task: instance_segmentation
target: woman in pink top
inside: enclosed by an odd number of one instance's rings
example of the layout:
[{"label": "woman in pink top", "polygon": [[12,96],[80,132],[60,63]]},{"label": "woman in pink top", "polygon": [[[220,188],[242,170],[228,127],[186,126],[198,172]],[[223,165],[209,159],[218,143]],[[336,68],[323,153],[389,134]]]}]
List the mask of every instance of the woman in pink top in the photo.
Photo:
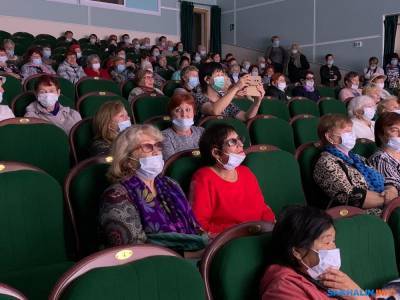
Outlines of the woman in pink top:
[{"label": "woman in pink top", "polygon": [[339,99],[342,101],[348,101],[352,98],[359,96],[361,96],[362,92],[362,91],[359,87],[360,82],[358,73],[351,71],[345,75],[344,80],[345,88],[341,89],[339,95]]},{"label": "woman in pink top", "polygon": [[190,195],[193,211],[202,228],[212,236],[221,232],[235,225],[245,222],[262,220],[269,222],[274,222],[275,218],[274,214],[270,207],[266,204],[256,177],[249,168],[240,165],[245,158],[245,154],[243,150],[243,139],[239,137],[232,126],[221,124],[216,124],[206,129],[200,140],[199,145],[202,157],[207,166],[200,169],[193,175]]},{"label": "woman in pink top", "polygon": [[[262,300],[327,300],[332,298],[328,297],[328,290],[360,290],[359,286],[348,276],[339,269],[341,265],[340,251],[335,244],[335,231],[332,218],[323,211],[313,207],[301,206],[292,206],[283,211],[276,223],[272,235],[272,264],[266,270],[260,286]],[[369,297],[346,297],[345,300],[362,299],[369,299]]]}]

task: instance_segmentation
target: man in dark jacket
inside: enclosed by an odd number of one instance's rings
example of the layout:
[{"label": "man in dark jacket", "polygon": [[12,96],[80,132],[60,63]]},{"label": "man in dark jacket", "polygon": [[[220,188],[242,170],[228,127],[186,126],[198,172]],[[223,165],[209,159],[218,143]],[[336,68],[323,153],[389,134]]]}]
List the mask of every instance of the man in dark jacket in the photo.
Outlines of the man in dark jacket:
[{"label": "man in dark jacket", "polygon": [[322,66],[321,66],[320,70],[321,84],[330,87],[336,87],[341,79],[341,74],[338,67],[334,65],[333,66],[334,60],[334,58],[332,54],[328,54],[325,56],[326,64]]}]

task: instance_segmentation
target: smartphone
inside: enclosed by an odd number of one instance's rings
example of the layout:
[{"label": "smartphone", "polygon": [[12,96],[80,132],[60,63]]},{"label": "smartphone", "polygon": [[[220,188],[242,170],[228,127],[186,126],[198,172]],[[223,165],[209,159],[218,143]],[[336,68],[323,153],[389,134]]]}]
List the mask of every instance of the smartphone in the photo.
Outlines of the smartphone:
[{"label": "smartphone", "polygon": [[246,94],[249,96],[256,96],[254,97],[260,96],[260,92],[257,89],[257,85],[262,84],[262,78],[259,76],[251,76],[251,81],[249,86],[247,87],[246,88]]}]

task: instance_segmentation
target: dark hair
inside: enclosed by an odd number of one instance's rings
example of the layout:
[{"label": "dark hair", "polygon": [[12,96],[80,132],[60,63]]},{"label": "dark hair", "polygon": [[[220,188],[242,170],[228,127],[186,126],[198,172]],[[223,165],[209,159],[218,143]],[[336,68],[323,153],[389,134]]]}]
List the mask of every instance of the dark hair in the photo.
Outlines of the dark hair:
[{"label": "dark hair", "polygon": [[199,69],[199,79],[200,85],[204,93],[207,89],[207,82],[205,81],[205,77],[211,77],[214,72],[217,71],[224,71],[223,67],[220,63],[214,62],[208,62],[210,63],[205,63],[200,66]]},{"label": "dark hair", "polygon": [[359,77],[359,74],[357,72],[351,71],[347,73],[344,78],[344,82],[345,84],[350,81],[352,81],[350,80],[356,77]]},{"label": "dark hair", "polygon": [[73,34],[73,32],[69,30],[65,31],[64,35],[66,35],[70,33]]},{"label": "dark hair", "polygon": [[375,124],[375,140],[376,144],[378,147],[382,147],[386,142],[385,134],[385,130],[389,127],[394,125],[395,124],[400,124],[400,116],[398,113],[394,112],[384,112],[384,113],[380,115]]},{"label": "dark hair", "polygon": [[301,77],[302,79],[306,79],[307,75],[313,75],[314,77],[314,73],[310,70],[307,70],[307,71],[303,73]]},{"label": "dark hair", "polygon": [[184,56],[182,56],[179,61],[179,67],[181,67],[184,61],[187,61],[190,66],[190,59],[188,57]]},{"label": "dark hair", "polygon": [[225,59],[228,60],[229,55],[230,56],[234,57],[232,53],[228,53],[225,55]]},{"label": "dark hair", "polygon": [[259,65],[254,65],[256,64],[252,65],[251,65],[248,70],[248,71],[250,75],[255,67],[258,71],[259,73],[260,71],[260,70],[258,66]]},{"label": "dark hair", "polygon": [[153,45],[150,50],[151,55],[154,49],[158,49],[159,51],[160,52],[161,52],[159,47],[157,45]]},{"label": "dark hair", "polygon": [[399,59],[399,57],[397,53],[394,53],[390,55],[390,59],[396,58]]},{"label": "dark hair", "polygon": [[271,257],[272,263],[276,263],[294,268],[300,267],[300,265],[293,253],[293,248],[306,249],[310,249],[312,246],[314,241],[325,231],[333,226],[333,220],[326,212],[315,207],[307,206],[294,205],[285,208],[279,216],[272,232],[272,255]]},{"label": "dark hair", "polygon": [[214,59],[215,56],[218,55],[221,57],[221,55],[217,52],[211,54],[211,58]]},{"label": "dark hair", "polygon": [[326,60],[331,56],[333,57],[333,54],[329,54],[331,53],[327,54],[325,57],[325,61]]},{"label": "dark hair", "polygon": [[166,36],[160,36],[158,40],[160,43],[162,39],[165,38],[166,40]]},{"label": "dark hair", "polygon": [[30,59],[30,58],[34,53],[38,54],[42,57],[43,56],[42,53],[42,48],[40,47],[34,47],[30,48],[27,52],[26,57],[28,59]]},{"label": "dark hair", "polygon": [[370,57],[369,59],[369,63],[370,63],[374,60],[378,61],[379,63],[379,59],[376,57]]},{"label": "dark hair", "polygon": [[207,128],[201,137],[199,143],[199,147],[202,159],[205,165],[211,166],[215,164],[216,160],[212,154],[212,149],[215,148],[222,150],[224,142],[230,132],[236,132],[234,128],[230,125],[224,124],[214,124]]},{"label": "dark hair", "polygon": [[60,85],[58,80],[56,77],[49,75],[43,75],[39,77],[35,84],[35,91],[37,92],[39,88],[40,85],[50,86],[53,85],[58,89],[56,90],[60,89]]}]

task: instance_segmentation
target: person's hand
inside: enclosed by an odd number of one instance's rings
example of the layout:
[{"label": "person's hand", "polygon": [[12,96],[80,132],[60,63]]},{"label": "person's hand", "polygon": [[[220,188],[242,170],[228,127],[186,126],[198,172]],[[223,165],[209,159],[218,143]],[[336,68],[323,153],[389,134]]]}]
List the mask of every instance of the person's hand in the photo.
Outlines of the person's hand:
[{"label": "person's hand", "polygon": [[241,90],[239,90],[236,94],[236,96],[240,97],[244,97],[247,96],[247,90],[245,89]]},{"label": "person's hand", "polygon": [[251,80],[251,75],[247,74],[243,76],[239,78],[239,80],[235,85],[238,89],[239,91],[244,89],[245,88],[250,85],[252,78]]},{"label": "person's hand", "polygon": [[396,187],[390,185],[385,187],[384,198],[384,204],[386,205],[391,202],[391,201],[397,197],[398,197],[398,192]]},{"label": "person's hand", "polygon": [[260,94],[260,96],[255,98],[260,101],[264,98],[265,94],[265,90],[262,84],[261,83],[256,86],[256,87],[258,91]]}]

